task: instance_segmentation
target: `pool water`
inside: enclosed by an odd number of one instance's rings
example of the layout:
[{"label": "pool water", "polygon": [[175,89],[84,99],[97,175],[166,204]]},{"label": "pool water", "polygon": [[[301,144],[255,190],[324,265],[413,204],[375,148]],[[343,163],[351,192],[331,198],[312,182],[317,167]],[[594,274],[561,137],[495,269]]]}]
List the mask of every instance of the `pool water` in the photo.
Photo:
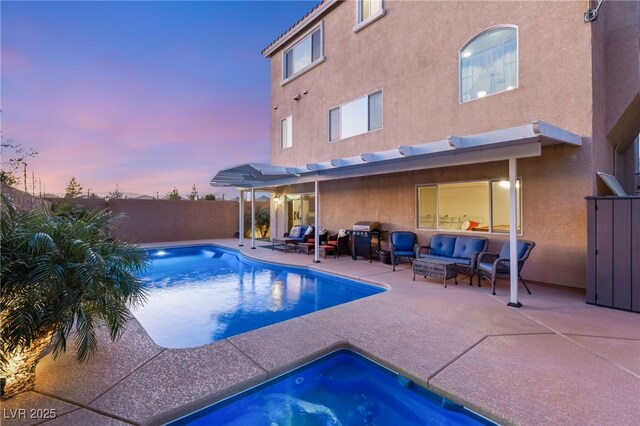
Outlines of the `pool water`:
[{"label": "pool water", "polygon": [[496,424],[465,408],[412,383],[407,379],[352,351],[342,350],[328,355],[293,371],[173,422],[170,426],[195,425],[351,425],[465,425]]},{"label": "pool water", "polygon": [[312,272],[305,269],[280,266],[251,261],[241,258],[232,251],[211,246],[150,250],[152,265],[143,278],[148,294],[147,303],[132,312],[156,344],[170,348],[182,348],[199,346],[309,313],[369,296],[384,291],[382,288],[324,274]]}]

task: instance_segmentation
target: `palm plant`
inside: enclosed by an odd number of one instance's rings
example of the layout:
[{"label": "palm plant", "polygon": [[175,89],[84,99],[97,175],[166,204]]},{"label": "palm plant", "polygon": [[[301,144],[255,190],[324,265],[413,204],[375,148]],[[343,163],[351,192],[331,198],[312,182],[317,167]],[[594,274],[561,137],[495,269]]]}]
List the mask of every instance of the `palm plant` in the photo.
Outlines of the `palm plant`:
[{"label": "palm plant", "polygon": [[101,326],[107,326],[112,340],[119,338],[130,315],[128,307],[142,303],[146,296],[139,277],[149,261],[145,251],[131,244],[110,239],[109,232],[119,223],[121,216],[106,212],[89,212],[77,209],[67,208],[56,211],[45,210],[19,211],[10,199],[2,195],[0,234],[2,243],[0,250],[0,278],[2,282],[0,289],[0,369],[6,378],[4,398],[35,387],[35,365],[44,348],[50,343],[55,357],[66,351],[68,337],[75,339],[77,360],[86,361],[97,349],[96,329]]}]

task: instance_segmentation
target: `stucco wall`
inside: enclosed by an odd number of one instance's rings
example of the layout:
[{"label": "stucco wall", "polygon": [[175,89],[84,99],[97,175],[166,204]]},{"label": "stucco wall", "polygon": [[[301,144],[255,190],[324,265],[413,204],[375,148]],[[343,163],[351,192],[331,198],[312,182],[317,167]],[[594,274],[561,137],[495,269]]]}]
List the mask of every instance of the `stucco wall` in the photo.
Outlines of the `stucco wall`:
[{"label": "stucco wall", "polygon": [[0,184],[0,188],[2,193],[10,197],[18,209],[25,210],[30,210],[36,208],[43,207],[47,208],[51,207],[51,203],[49,201],[36,197],[35,197],[28,193],[19,190],[10,186],[4,184]]},{"label": "stucco wall", "polygon": [[[592,138],[593,125],[591,27],[582,21],[587,5],[584,1],[566,2],[407,2],[385,1],[386,16],[361,31],[354,34],[355,10],[353,2],[342,2],[323,17],[326,62],[283,86],[281,82],[282,52],[290,42],[271,57],[272,114],[272,163],[282,165],[297,165],[443,139],[450,135],[465,135],[524,124],[536,119],[543,120],[583,136],[583,147],[555,146],[543,148],[542,157],[518,160],[518,174],[523,180],[523,238],[535,241],[537,245],[523,273],[525,277],[537,281],[584,288],[586,264],[586,213],[584,197],[593,193]],[[415,230],[426,244],[430,232],[416,231],[415,186],[421,184],[504,178],[508,176],[507,161],[468,166],[445,168],[321,183],[321,224],[333,232],[340,228],[349,228],[357,220],[378,220],[389,230]],[[458,54],[467,41],[485,29],[500,24],[518,25],[519,43],[519,86],[514,90],[460,104],[458,88]],[[328,142],[328,109],[382,88],[384,99],[384,129],[332,143]],[[293,149],[279,149],[279,121],[289,115],[293,115]],[[491,249],[499,249],[507,236],[490,234]],[[285,188],[284,192],[307,192],[308,188]],[[292,100],[295,94],[307,92],[299,101]]]},{"label": "stucco wall", "polygon": [[[586,215],[583,206],[589,183],[574,175],[570,170],[554,167],[552,158],[572,155],[570,149],[559,147],[543,148],[558,152],[543,153],[543,157],[518,161],[518,174],[522,179],[522,238],[535,241],[537,245],[523,271],[523,277],[536,281],[580,288],[586,288]],[[421,243],[427,244],[430,235],[436,231],[416,230],[416,185],[429,183],[467,181],[482,179],[504,178],[508,176],[508,163],[504,161],[468,167],[454,167],[324,182],[320,182],[320,223],[332,233],[341,228],[349,229],[357,220],[380,221],[385,230],[410,230],[417,233]],[[502,234],[482,234],[490,238],[490,249],[498,251],[509,236]],[[314,190],[309,185],[283,188],[285,193],[308,192]],[[284,209],[280,207],[278,217],[278,228],[282,234],[284,219]]]},{"label": "stucco wall", "polygon": [[[136,243],[223,238],[231,238],[238,230],[238,201],[193,201],[112,199],[109,203],[108,209],[115,213],[121,213],[125,215],[120,225],[111,235],[115,238]],[[104,199],[73,199],[74,203],[80,204],[92,209],[106,209]],[[248,202],[244,210],[250,212],[250,206]],[[265,206],[269,204],[262,202]],[[52,200],[58,202],[61,200]]]},{"label": "stucco wall", "polygon": [[[590,157],[591,115],[591,28],[582,22],[586,2],[459,2],[385,1],[386,15],[356,34],[352,29],[356,19],[354,2],[340,3],[323,17],[326,62],[282,86],[282,52],[296,40],[284,46],[271,57],[271,106],[278,108],[271,110],[271,157],[274,164],[294,166],[396,147],[440,140],[452,134],[465,135],[528,123],[535,119],[541,119],[587,137],[584,150]],[[458,52],[469,39],[486,29],[499,24],[517,25],[519,29],[519,88],[460,105],[458,86]],[[380,130],[331,143],[328,142],[328,110],[378,89],[383,89],[384,128]],[[293,148],[282,150],[279,146],[279,125],[281,118],[293,116]],[[305,91],[300,101],[294,101],[292,97]]]},{"label": "stucco wall", "polygon": [[[593,102],[594,106],[593,133],[595,142],[593,148],[593,179],[595,179],[595,171],[602,171],[615,175],[630,194],[635,190],[633,175],[634,158],[635,152],[631,144],[640,131],[640,3],[632,1],[608,1],[602,6],[599,19],[591,24],[593,36]],[[595,194],[606,195],[610,193],[604,184],[598,180],[595,184]]]}]

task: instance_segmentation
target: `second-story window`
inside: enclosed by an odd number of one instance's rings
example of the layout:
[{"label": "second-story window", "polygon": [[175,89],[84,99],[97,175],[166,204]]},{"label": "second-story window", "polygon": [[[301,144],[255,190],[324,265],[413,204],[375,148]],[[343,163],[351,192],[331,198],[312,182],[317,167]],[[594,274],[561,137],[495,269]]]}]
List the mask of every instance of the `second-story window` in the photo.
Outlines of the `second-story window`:
[{"label": "second-story window", "polygon": [[286,80],[323,58],[322,29],[322,25],[320,25],[293,46],[284,52],[283,57],[283,80]]},{"label": "second-story window", "polygon": [[281,120],[280,125],[280,145],[281,149],[292,148],[292,117],[290,116]]},{"label": "second-story window", "polygon": [[460,54],[460,103],[516,88],[518,84],[518,47],[517,28],[512,26],[501,26],[486,30],[476,36],[461,49]]},{"label": "second-story window", "polygon": [[382,12],[382,0],[357,0],[357,24],[367,21],[378,14]]},{"label": "second-story window", "polygon": [[383,124],[383,101],[382,90],[354,100],[340,106],[329,111],[329,140],[334,141],[358,135],[382,128]]}]

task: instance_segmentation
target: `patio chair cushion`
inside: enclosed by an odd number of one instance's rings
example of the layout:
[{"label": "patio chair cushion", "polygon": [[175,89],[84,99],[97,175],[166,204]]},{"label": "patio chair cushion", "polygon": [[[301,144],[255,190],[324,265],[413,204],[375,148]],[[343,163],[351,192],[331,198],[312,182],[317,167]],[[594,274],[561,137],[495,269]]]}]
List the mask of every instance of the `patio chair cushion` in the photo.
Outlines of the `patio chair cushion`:
[{"label": "patio chair cushion", "polygon": [[415,251],[413,250],[394,250],[394,255],[397,256],[408,256],[415,257]]},{"label": "patio chair cushion", "polygon": [[449,263],[455,263],[459,264],[468,265],[470,264],[471,260],[470,258],[457,258],[446,256],[442,256],[430,254],[421,254],[419,258],[422,259],[428,259],[441,261]]},{"label": "patio chair cushion", "polygon": [[[521,259],[525,254],[529,246],[530,245],[524,242],[520,241],[518,243],[517,249],[517,253],[518,259]],[[510,244],[508,241],[503,247],[499,255],[499,258],[509,259],[510,257]]]},{"label": "patio chair cushion", "polygon": [[465,258],[469,259],[483,250],[485,243],[482,239],[475,238],[471,237],[458,237],[456,239],[452,257],[457,258]]},{"label": "patio chair cushion", "polygon": [[488,272],[492,271],[493,265],[493,263],[487,262],[480,262],[482,263],[478,263],[478,269],[481,269]]},{"label": "patio chair cushion", "polygon": [[430,243],[430,254],[435,255],[448,257],[452,257],[456,240],[456,237],[445,235],[436,235],[431,236]]},{"label": "patio chair cushion", "polygon": [[299,226],[293,226],[290,231],[289,233],[289,237],[292,238],[299,238],[301,235],[301,227]]},{"label": "patio chair cushion", "polygon": [[[414,247],[417,242],[415,234],[411,232],[404,232],[401,231],[392,233],[392,243],[394,251],[397,255],[408,255],[415,254],[415,247]],[[401,254],[401,252],[407,252],[407,254]]]}]

